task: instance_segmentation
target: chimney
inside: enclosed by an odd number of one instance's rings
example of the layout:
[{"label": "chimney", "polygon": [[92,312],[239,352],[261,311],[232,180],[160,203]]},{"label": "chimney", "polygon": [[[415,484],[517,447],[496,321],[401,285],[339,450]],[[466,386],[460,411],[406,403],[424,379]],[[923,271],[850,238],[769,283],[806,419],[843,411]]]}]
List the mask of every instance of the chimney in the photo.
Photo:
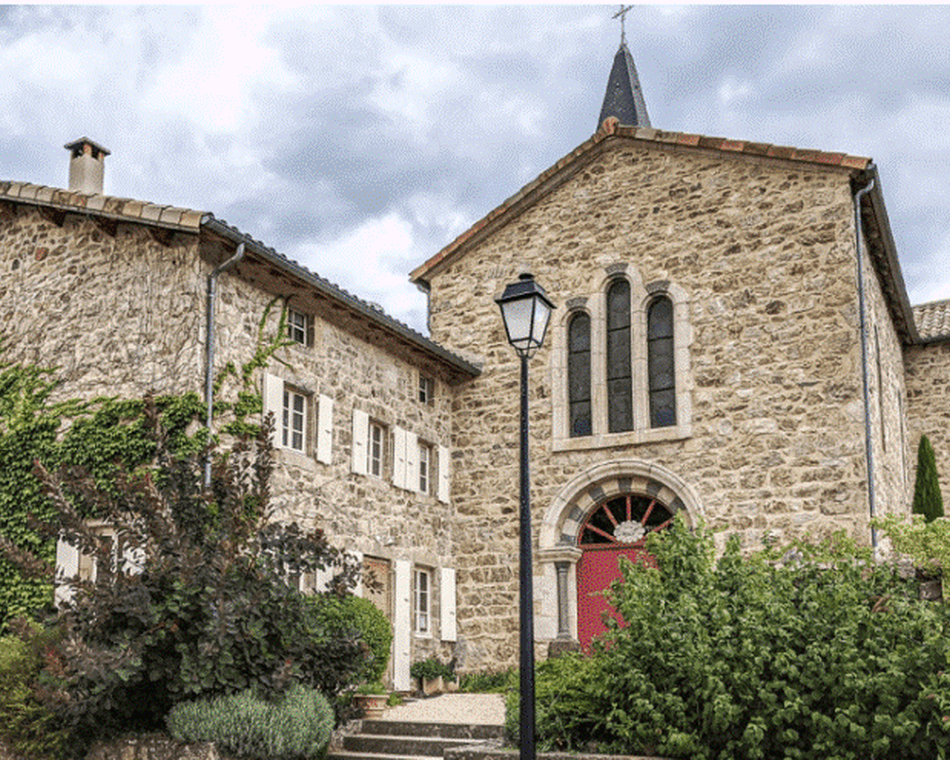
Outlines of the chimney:
[{"label": "chimney", "polygon": [[102,194],[103,190],[104,162],[105,156],[109,155],[110,151],[85,136],[64,146],[70,153],[68,190],[92,194]]}]

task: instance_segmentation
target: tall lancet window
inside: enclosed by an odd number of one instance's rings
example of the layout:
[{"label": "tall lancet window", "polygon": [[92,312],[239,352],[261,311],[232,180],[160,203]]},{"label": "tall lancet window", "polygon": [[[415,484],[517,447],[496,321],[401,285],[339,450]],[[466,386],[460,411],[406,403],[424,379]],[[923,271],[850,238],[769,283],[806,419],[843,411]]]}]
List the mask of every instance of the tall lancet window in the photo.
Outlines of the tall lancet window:
[{"label": "tall lancet window", "polygon": [[589,436],[592,432],[591,388],[591,321],[588,314],[580,312],[571,318],[568,330],[568,384],[571,437]]},{"label": "tall lancet window", "polygon": [[648,308],[648,366],[650,413],[651,427],[656,428],[676,425],[675,381],[674,369],[673,308],[671,300],[664,296],[654,300]]},{"label": "tall lancet window", "polygon": [[610,287],[607,294],[607,339],[606,362],[608,409],[608,428],[610,433],[633,430],[630,319],[630,286],[627,280],[618,279]]}]

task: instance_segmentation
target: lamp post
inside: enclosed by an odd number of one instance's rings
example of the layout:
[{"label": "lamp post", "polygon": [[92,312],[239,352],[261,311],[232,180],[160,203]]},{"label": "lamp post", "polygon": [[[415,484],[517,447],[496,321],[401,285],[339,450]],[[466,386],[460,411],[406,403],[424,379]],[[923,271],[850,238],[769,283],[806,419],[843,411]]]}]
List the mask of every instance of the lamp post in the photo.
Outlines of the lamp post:
[{"label": "lamp post", "polygon": [[522,274],[517,282],[508,285],[502,295],[496,300],[501,310],[508,340],[520,357],[521,363],[520,462],[520,584],[519,602],[520,622],[520,760],[535,760],[535,696],[534,663],[533,599],[528,442],[528,360],[542,345],[551,313],[554,307],[543,289],[534,280],[532,274]]}]

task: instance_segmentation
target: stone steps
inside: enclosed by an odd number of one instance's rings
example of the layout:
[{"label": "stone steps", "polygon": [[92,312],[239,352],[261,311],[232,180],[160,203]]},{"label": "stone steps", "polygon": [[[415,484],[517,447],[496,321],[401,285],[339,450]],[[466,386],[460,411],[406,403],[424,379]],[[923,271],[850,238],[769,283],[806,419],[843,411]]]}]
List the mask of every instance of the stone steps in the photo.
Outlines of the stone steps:
[{"label": "stone steps", "polygon": [[500,738],[504,735],[502,726],[364,720],[359,732],[343,737],[342,749],[330,751],[327,760],[441,760],[446,749],[465,746],[476,742]]}]

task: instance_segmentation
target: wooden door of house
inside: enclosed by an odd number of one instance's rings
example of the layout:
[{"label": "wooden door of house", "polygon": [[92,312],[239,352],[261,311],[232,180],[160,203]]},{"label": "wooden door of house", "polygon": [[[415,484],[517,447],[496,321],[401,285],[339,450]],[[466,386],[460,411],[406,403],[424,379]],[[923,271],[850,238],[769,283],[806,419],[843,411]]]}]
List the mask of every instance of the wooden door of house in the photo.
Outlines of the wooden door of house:
[{"label": "wooden door of house", "polygon": [[580,530],[578,543],[583,553],[577,565],[577,622],[578,638],[583,648],[588,649],[593,638],[604,633],[608,629],[603,621],[605,614],[618,618],[623,626],[622,618],[602,594],[612,582],[621,578],[619,559],[622,555],[633,561],[653,562],[644,547],[647,533],[665,528],[672,523],[673,513],[655,498],[634,494],[625,494],[602,501],[589,512]]},{"label": "wooden door of house", "polygon": [[[392,570],[390,562],[384,559],[371,557],[364,557],[364,579],[373,579],[372,583],[364,582],[364,596],[371,601],[386,617],[390,624],[394,625],[393,585]],[[392,688],[393,674],[393,652],[391,647],[389,660],[383,679],[384,683],[388,688]]]}]

